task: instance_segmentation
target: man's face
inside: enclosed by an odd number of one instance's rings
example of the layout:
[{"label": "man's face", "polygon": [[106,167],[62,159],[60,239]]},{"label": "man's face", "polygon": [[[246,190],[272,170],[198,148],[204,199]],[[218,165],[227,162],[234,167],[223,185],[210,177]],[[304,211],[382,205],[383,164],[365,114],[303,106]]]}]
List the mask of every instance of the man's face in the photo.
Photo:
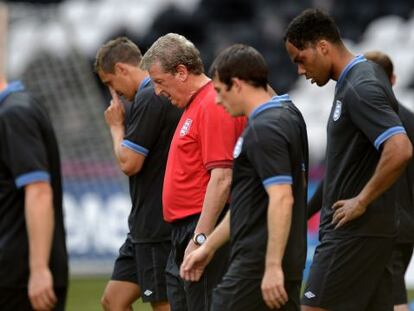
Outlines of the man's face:
[{"label": "man's face", "polygon": [[99,76],[102,82],[109,87],[115,90],[118,95],[123,97],[129,101],[133,101],[136,93],[136,84],[134,84],[129,76],[127,71],[123,69],[120,69],[116,67],[113,73],[106,73],[101,70],[98,73]]},{"label": "man's face", "polygon": [[315,44],[315,46],[309,46],[302,50],[300,50],[288,41],[286,41],[285,46],[288,53],[293,63],[298,65],[298,75],[305,75],[306,79],[310,79],[311,83],[315,83],[319,86],[323,86],[330,80],[331,76],[331,67],[327,57],[323,53],[320,46],[318,46],[319,43]]},{"label": "man's face", "polygon": [[243,115],[243,112],[241,108],[241,104],[240,99],[233,84],[229,89],[226,84],[222,83],[216,75],[215,75],[212,81],[216,92],[216,100],[217,104],[223,106],[226,111],[232,116],[235,117]]},{"label": "man's face", "polygon": [[[159,62],[155,62],[155,63],[151,65],[148,71],[154,86],[155,91],[157,95],[167,97],[175,107],[176,106],[179,108],[185,108],[191,96],[186,89],[185,78],[186,80],[186,73],[179,71],[173,74],[165,72]],[[186,71],[185,69],[182,70]]]}]

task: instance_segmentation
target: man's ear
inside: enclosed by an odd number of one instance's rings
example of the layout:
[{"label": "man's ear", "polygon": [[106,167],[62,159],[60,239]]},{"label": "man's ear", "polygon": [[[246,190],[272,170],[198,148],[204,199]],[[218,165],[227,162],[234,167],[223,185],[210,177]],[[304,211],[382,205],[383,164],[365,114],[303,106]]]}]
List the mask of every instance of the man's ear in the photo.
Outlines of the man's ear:
[{"label": "man's ear", "polygon": [[119,62],[114,65],[114,73],[117,74],[117,73],[120,74],[124,74],[128,73],[128,69],[126,65],[123,63],[122,63]]},{"label": "man's ear", "polygon": [[179,80],[183,82],[186,81],[189,75],[189,73],[187,67],[184,65],[181,64],[176,67],[177,74],[176,72],[176,74]]},{"label": "man's ear", "polygon": [[232,87],[236,89],[235,90],[239,93],[240,93],[243,87],[243,85],[242,80],[241,80],[238,78],[232,78]]},{"label": "man's ear", "polygon": [[330,51],[331,47],[331,43],[326,40],[322,39],[323,40],[319,40],[316,44],[317,49],[319,49],[319,50],[323,55],[327,55]]}]

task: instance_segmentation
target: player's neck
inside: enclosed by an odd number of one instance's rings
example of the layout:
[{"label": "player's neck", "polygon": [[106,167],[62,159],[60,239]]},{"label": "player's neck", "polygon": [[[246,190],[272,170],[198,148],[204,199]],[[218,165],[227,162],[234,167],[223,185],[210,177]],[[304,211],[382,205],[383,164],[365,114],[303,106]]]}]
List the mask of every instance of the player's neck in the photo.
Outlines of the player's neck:
[{"label": "player's neck", "polygon": [[341,46],[336,49],[336,54],[335,52],[333,56],[332,67],[332,79],[336,81],[338,81],[339,78],[341,74],[347,65],[351,62],[354,57],[355,59],[355,55],[350,52],[345,46]]},{"label": "player's neck", "polygon": [[260,106],[270,101],[272,97],[271,96],[267,90],[261,89],[257,89],[253,91],[251,91],[245,95],[246,100],[245,101],[245,115],[249,117],[254,110]]},{"label": "player's neck", "polygon": [[136,86],[136,90],[138,90],[138,89],[144,80],[145,78],[149,77],[148,71],[145,71],[138,68],[136,68],[133,73],[134,77],[134,81],[135,80],[137,84]]}]

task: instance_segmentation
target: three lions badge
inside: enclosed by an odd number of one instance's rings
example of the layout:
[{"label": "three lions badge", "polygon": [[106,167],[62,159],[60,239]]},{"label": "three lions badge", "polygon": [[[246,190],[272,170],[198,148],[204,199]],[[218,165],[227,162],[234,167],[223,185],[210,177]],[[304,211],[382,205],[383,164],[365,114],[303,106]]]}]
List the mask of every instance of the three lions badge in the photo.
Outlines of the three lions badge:
[{"label": "three lions badge", "polygon": [[333,115],[333,121],[336,121],[340,118],[342,109],[342,102],[338,100],[337,99]]}]

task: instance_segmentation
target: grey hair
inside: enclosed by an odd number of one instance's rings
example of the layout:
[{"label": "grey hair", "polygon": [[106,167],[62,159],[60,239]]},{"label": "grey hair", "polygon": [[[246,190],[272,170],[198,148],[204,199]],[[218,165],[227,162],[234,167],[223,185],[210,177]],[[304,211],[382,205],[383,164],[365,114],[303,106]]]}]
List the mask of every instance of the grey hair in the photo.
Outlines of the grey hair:
[{"label": "grey hair", "polygon": [[184,65],[190,73],[197,75],[204,73],[204,69],[199,50],[194,45],[194,44],[183,36],[175,33],[169,33],[157,39],[143,56],[140,65],[143,70],[148,70],[154,63],[159,62],[163,70],[168,73],[175,74],[177,71],[177,65]]}]

